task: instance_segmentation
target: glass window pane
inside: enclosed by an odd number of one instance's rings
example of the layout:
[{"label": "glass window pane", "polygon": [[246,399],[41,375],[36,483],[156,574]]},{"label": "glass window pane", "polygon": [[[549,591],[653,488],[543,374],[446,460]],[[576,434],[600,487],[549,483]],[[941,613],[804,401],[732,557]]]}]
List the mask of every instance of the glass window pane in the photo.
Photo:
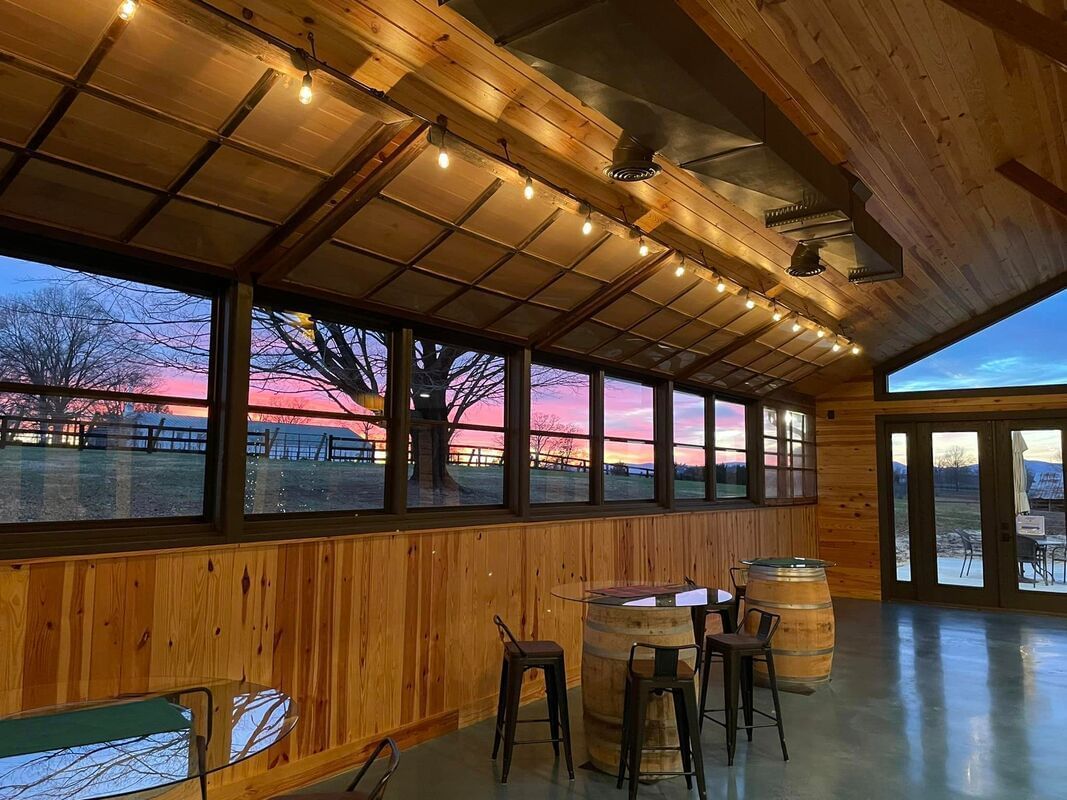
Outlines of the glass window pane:
[{"label": "glass window pane", "polygon": [[674,456],[674,496],[678,499],[706,499],[706,477],[705,450],[701,448],[675,446],[673,450]]},{"label": "glass window pane", "polygon": [[777,438],[778,434],[778,428],[777,424],[778,418],[778,413],[776,408],[765,407],[763,411],[763,430],[764,436]]},{"label": "glass window pane", "polygon": [[[20,383],[206,400],[210,357],[212,300],[184,292],[0,256],[0,380]],[[80,413],[92,402],[67,396],[37,399],[36,411],[59,415]]]},{"label": "glass window pane", "polygon": [[675,391],[673,397],[673,411],[674,443],[679,444],[703,447],[705,443],[705,401],[703,397],[686,392]]},{"label": "glass window pane", "polygon": [[800,412],[792,411],[786,411],[786,438],[796,440],[806,440],[808,437],[808,415]]},{"label": "glass window pane", "polygon": [[423,425],[413,424],[410,435],[408,507],[427,507],[489,505],[501,505],[504,501],[504,431],[494,432],[465,429],[442,425]]},{"label": "glass window pane", "polygon": [[0,394],[0,517],[0,522],[39,522],[199,516],[203,514],[207,439],[206,409],[195,407],[174,407],[70,398],[62,414],[54,414],[54,398],[45,398],[47,405],[42,407],[34,395]]},{"label": "glass window pane", "polygon": [[534,364],[531,370],[531,430],[547,431],[568,434],[589,434],[589,403],[590,379],[588,374],[538,365]]},{"label": "glass window pane", "polygon": [[379,509],[384,506],[385,452],[386,429],[381,422],[304,417],[287,414],[252,414],[248,419],[245,512],[249,514],[270,514],[339,511],[359,509]]},{"label": "glass window pane", "polygon": [[909,504],[908,461],[908,436],[904,433],[892,433],[891,438],[891,450],[893,505],[893,514],[895,537],[896,561],[896,580],[901,581],[911,581],[911,546]]},{"label": "glass window pane", "polygon": [[1065,523],[1063,467],[1063,432],[1058,429],[1042,430],[1016,430],[1011,433],[1016,537],[1016,557],[1021,566],[1017,585],[1024,590],[1062,593],[1067,591],[1067,572],[1062,583],[1056,581],[1057,565],[1062,564],[1067,571],[1067,551]]},{"label": "glass window pane", "polygon": [[715,447],[737,449],[742,450],[746,448],[746,429],[745,425],[746,407],[740,404],[721,400],[715,400]]},{"label": "glass window pane", "polygon": [[747,497],[748,490],[747,460],[745,451],[716,450],[716,499],[742,498]]},{"label": "glass window pane", "polygon": [[621,438],[650,440],[654,439],[654,395],[652,387],[639,383],[613,378],[606,378],[604,382],[604,430],[606,436]]},{"label": "glass window pane", "polygon": [[778,486],[778,480],[779,470],[768,468],[765,472],[765,494],[768,499],[779,499]]},{"label": "glass window pane", "polygon": [[500,427],[504,427],[504,400],[505,360],[502,356],[417,338],[411,374],[411,404],[413,420],[448,421],[454,423]]},{"label": "glass window pane", "polygon": [[653,500],[655,495],[654,474],[654,449],[652,445],[610,441],[604,443],[604,492],[605,500]]},{"label": "glass window pane", "polygon": [[289,409],[299,413],[344,411],[355,414],[380,416],[385,414],[388,354],[386,333],[320,318],[304,312],[258,307],[253,312],[249,399],[250,405]]},{"label": "glass window pane", "polygon": [[533,434],[530,440],[530,498],[533,503],[588,502],[590,481],[588,440],[554,435]]},{"label": "glass window pane", "polygon": [[982,534],[981,501],[979,489],[979,463],[978,434],[974,431],[957,432],[936,432],[932,434],[932,451],[937,568],[938,582],[944,584],[978,586],[984,585],[981,554]]},{"label": "glass window pane", "polygon": [[779,457],[778,454],[778,441],[775,439],[764,439],[764,462],[766,466],[778,466]]}]

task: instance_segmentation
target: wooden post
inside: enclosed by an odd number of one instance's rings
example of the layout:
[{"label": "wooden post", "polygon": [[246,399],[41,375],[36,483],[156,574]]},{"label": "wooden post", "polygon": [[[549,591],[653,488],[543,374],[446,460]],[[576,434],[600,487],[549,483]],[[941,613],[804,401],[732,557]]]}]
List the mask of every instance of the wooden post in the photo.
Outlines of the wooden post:
[{"label": "wooden post", "polygon": [[6,447],[8,435],[9,423],[9,417],[5,415],[0,418],[0,449]]}]

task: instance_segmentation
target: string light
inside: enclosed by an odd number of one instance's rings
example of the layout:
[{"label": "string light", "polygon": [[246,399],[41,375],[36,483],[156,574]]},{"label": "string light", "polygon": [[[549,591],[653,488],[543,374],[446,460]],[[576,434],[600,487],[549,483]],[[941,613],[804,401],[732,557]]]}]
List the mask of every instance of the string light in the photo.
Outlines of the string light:
[{"label": "string light", "polygon": [[301,104],[306,105],[310,104],[313,97],[313,88],[312,90],[313,79],[309,70],[302,78],[301,86],[299,91],[298,98]]},{"label": "string light", "polygon": [[583,235],[587,236],[591,234],[593,227],[591,216],[591,210],[587,210],[586,215],[581,230]]},{"label": "string light", "polygon": [[832,351],[836,353],[840,351],[841,349],[841,345],[839,342],[835,341],[832,346]]},{"label": "string light", "polygon": [[746,290],[745,296],[746,298],[745,303],[745,307],[749,310],[754,309],[756,305],[755,301]]},{"label": "string light", "polygon": [[119,8],[118,15],[123,21],[129,21],[136,12],[138,5],[136,0],[123,0]]},{"label": "string light", "polygon": [[525,186],[524,184],[523,194],[526,200],[532,200],[534,196],[534,189],[532,177],[528,175],[525,180]]},{"label": "string light", "polygon": [[681,277],[685,274],[686,270],[685,263],[685,257],[683,254],[680,264],[676,268],[674,272],[676,277]]},{"label": "string light", "polygon": [[819,339],[824,338],[826,334],[824,329],[820,327],[817,331],[816,334]]},{"label": "string light", "polygon": [[772,316],[773,322],[780,322],[782,319],[782,312],[776,305],[773,310]]},{"label": "string light", "polygon": [[800,323],[799,318],[795,317],[791,329],[793,333],[799,333],[802,327]]},{"label": "string light", "polygon": [[445,140],[444,133],[442,130],[440,140],[437,160],[438,166],[442,169],[447,169],[450,164],[450,158],[445,145]]},{"label": "string light", "polygon": [[638,250],[639,254],[642,258],[648,256],[649,252],[649,248],[643,236],[639,241],[639,246]]},{"label": "string light", "polygon": [[860,355],[861,349],[858,345],[854,343],[851,348],[851,354],[854,356]]},{"label": "string light", "polygon": [[726,285],[724,281],[720,276],[716,276],[716,291],[719,293],[724,293],[726,289]]}]

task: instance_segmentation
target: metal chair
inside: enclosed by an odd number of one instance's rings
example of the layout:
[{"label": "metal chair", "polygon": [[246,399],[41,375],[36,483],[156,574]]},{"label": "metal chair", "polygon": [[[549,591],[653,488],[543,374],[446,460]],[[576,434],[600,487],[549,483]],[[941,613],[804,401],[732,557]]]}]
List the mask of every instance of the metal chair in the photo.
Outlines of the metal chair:
[{"label": "metal chair", "polygon": [[[1045,545],[1031,537],[1023,535],[1016,535],[1016,558],[1019,568],[1019,580],[1029,580],[1035,587],[1040,576],[1044,584],[1048,586],[1049,580]],[[1028,579],[1025,574],[1025,565],[1030,565],[1033,572],[1033,578]]]},{"label": "metal chair", "polygon": [[[507,783],[514,746],[518,744],[551,743],[555,754],[559,757],[559,743],[563,743],[570,781],[575,779],[572,757],[564,653],[562,646],[552,641],[519,641],[497,614],[493,619],[504,647],[492,758],[496,760],[502,740],[504,745],[504,759],[501,783]],[[545,719],[518,719],[524,673],[532,669],[543,670],[548,704],[549,717]],[[516,726],[520,723],[548,723],[550,727],[550,739],[515,740]]]},{"label": "metal chair", "polygon": [[[700,713],[701,729],[705,718],[726,728],[727,738],[728,765],[732,766],[736,748],[737,728],[743,726],[751,742],[754,728],[777,727],[783,758],[788,762],[788,753],[785,740],[778,689],[771,646],[773,637],[780,623],[780,616],[754,607],[746,612],[744,620],[753,615],[760,615],[754,635],[746,633],[743,621],[734,634],[709,634],[705,643],[700,696]],[[753,707],[753,663],[760,660],[766,664],[774,711],[773,715]],[[722,657],[725,709],[707,710],[706,706],[711,663],[714,657]],[[737,711],[739,692],[742,700],[745,724],[738,726]],[[754,713],[767,718],[771,723],[754,724]],[[719,720],[712,715],[721,711],[725,711],[725,720]]]},{"label": "metal chair", "polygon": [[957,531],[957,534],[961,540],[964,551],[963,563],[961,565],[960,577],[969,576],[973,561],[976,554],[981,555],[981,540],[968,531]]},{"label": "metal chair", "polygon": [[731,567],[729,570],[734,590],[734,602],[733,627],[734,629],[741,618],[741,604],[745,597],[749,570],[747,566],[741,567]]},{"label": "metal chair", "polygon": [[[346,790],[342,792],[289,795],[274,798],[274,800],[382,800],[388,783],[399,765],[400,751],[395,741],[391,738],[387,738],[380,741]],[[386,748],[390,750],[389,763],[384,773],[369,791],[361,791],[357,788],[372,766]]]},{"label": "metal chair", "polygon": [[[706,632],[706,621],[709,614],[717,614],[720,618],[723,633],[732,630],[736,623],[731,615],[731,609],[721,605],[709,603],[703,606],[691,606],[691,615],[694,632],[694,644],[702,645]],[[698,587],[697,583],[688,576],[684,576],[684,583],[690,587]]]},{"label": "metal chair", "polygon": [[[641,776],[684,776],[689,790],[696,779],[699,798],[706,800],[706,788],[699,732],[699,713],[697,709],[694,672],[680,657],[686,650],[695,652],[695,665],[700,663],[701,648],[697,645],[665,646],[634,642],[629,655],[623,714],[623,727],[616,788],[621,788],[629,772],[629,798],[635,800]],[[647,706],[653,695],[672,694],[678,731],[679,747],[645,748]],[[641,772],[642,753],[647,749],[681,751],[682,772]],[[652,650],[653,658],[635,661],[635,654],[639,649]]]}]

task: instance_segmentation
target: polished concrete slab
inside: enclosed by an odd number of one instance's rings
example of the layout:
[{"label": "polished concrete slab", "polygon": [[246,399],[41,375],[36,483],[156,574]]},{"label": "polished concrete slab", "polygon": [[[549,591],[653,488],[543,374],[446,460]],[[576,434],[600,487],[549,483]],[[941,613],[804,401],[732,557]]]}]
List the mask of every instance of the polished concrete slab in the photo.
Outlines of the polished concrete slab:
[{"label": "polished concrete slab", "polygon": [[[1067,798],[1067,618],[842,600],[837,602],[838,647],[832,684],[811,696],[783,695],[785,722],[791,761],[782,763],[774,730],[757,731],[753,744],[740,743],[735,767],[727,769],[723,731],[708,724],[702,737],[710,798],[897,800],[904,797],[931,800],[974,798]],[[485,722],[406,751],[388,794],[389,800],[493,798],[515,800],[563,798],[623,798],[610,777],[584,768],[571,783],[547,745],[517,748],[508,786],[498,784],[498,767],[489,759],[493,723]],[[679,778],[640,788],[641,798],[694,798]],[[581,747],[580,690],[574,690],[571,705],[578,758]],[[338,790],[346,780],[339,778],[308,790]],[[757,703],[769,704],[769,694],[760,689]]]}]

